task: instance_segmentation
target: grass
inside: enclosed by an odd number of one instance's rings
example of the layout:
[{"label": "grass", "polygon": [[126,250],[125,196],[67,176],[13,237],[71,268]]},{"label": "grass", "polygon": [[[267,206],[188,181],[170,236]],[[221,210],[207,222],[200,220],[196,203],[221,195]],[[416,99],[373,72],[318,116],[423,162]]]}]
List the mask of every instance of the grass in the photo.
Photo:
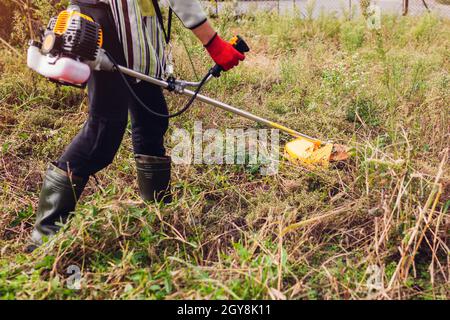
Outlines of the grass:
[{"label": "grass", "polygon": [[[165,207],[145,204],[138,197],[130,135],[128,131],[114,164],[97,175],[98,185],[91,179],[70,224],[32,256],[20,252],[33,225],[42,173],[48,163],[58,156],[83,124],[87,110],[85,94],[77,89],[55,86],[26,69],[23,47],[20,56],[5,48],[0,49],[0,294],[3,299],[180,299],[185,298],[220,299],[449,299],[449,262],[448,239],[450,177],[448,161],[450,81],[449,70],[449,22],[427,15],[419,18],[384,16],[380,31],[368,31],[363,20],[346,21],[323,15],[315,20],[304,20],[267,14],[257,14],[237,21],[225,15],[214,23],[226,38],[238,32],[251,44],[252,51],[243,65],[208,85],[207,94],[286,124],[308,134],[351,145],[356,153],[346,165],[314,170],[282,162],[277,176],[267,177],[243,165],[174,166],[174,203]],[[182,127],[192,131],[193,120],[202,120],[204,126],[221,128],[250,127],[254,124],[198,103],[188,114],[172,121],[171,128]],[[188,48],[200,75],[212,64],[192,36],[178,25],[174,51],[180,76],[193,79],[193,75],[182,41]],[[83,282],[80,290],[68,289],[71,264],[81,268]],[[169,96],[171,110],[181,105],[183,98]],[[375,275],[381,283],[381,288],[370,290]]]}]

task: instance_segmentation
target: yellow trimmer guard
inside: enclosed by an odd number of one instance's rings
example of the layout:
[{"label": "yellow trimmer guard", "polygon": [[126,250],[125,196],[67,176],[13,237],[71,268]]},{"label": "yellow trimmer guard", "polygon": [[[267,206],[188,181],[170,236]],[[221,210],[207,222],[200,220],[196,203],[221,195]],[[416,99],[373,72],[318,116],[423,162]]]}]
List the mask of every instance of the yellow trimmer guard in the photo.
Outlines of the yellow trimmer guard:
[{"label": "yellow trimmer guard", "polygon": [[[333,159],[334,145],[330,143],[321,146],[314,142],[303,138],[299,138],[286,144],[285,149],[285,155],[290,162],[303,164],[307,166],[321,166],[327,168]],[[346,152],[341,150],[338,152]]]}]

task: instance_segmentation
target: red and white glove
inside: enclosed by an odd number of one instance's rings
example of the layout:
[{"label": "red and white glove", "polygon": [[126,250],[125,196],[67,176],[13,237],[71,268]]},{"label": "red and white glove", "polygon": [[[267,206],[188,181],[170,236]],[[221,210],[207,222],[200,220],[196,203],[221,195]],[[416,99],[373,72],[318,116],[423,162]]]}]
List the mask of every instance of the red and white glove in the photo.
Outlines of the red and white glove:
[{"label": "red and white glove", "polygon": [[222,67],[223,71],[228,71],[239,64],[239,61],[243,61],[246,56],[237,50],[229,43],[220,38],[217,32],[205,47],[213,60],[217,64]]}]

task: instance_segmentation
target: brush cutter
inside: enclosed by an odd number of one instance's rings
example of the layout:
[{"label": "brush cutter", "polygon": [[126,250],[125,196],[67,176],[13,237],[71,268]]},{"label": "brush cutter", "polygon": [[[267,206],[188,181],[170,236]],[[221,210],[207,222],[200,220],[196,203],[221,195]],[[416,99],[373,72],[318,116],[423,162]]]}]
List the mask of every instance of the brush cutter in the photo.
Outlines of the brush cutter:
[{"label": "brush cutter", "polygon": [[[119,72],[133,97],[146,109],[151,113],[163,117],[174,117],[186,112],[196,99],[197,100],[232,113],[261,124],[284,132],[296,138],[296,139],[286,144],[285,155],[290,161],[307,165],[313,165],[328,166],[330,161],[341,161],[349,158],[345,147],[317,139],[277,123],[258,116],[225,103],[200,94],[200,89],[214,77],[219,77],[223,70],[219,65],[213,66],[200,82],[193,82],[175,79],[172,75],[165,79],[161,79],[149,76],[117,64],[111,55],[102,48],[103,38],[101,26],[90,17],[80,13],[79,8],[71,5],[67,10],[61,12],[58,16],[51,19],[44,33],[40,42],[30,41],[28,52],[27,63],[30,68],[54,82],[65,85],[84,87],[93,70]],[[190,97],[189,101],[183,109],[171,115],[159,114],[147,106],[137,97],[125,76],[131,77],[154,84],[170,91]],[[236,36],[230,42],[237,50],[243,53],[249,51],[249,47],[242,38]]]}]

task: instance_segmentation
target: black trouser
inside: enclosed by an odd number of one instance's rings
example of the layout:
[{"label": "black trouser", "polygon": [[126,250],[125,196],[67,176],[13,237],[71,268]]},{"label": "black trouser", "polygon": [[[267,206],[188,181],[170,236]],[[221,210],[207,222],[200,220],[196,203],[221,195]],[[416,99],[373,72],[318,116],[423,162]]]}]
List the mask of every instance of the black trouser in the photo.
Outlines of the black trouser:
[{"label": "black trouser", "polygon": [[[130,95],[125,85],[117,72],[94,71],[88,82],[89,112],[88,118],[82,129],[74,139],[57,162],[57,166],[65,171],[70,170],[75,175],[81,177],[87,177],[94,174],[109,165],[113,160],[122,140],[127,124],[129,109],[131,116],[133,149],[136,154],[155,156],[165,156],[165,149],[163,143],[163,138],[168,126],[168,119],[154,116],[139,105]],[[108,5],[101,3],[94,5],[83,4],[82,1],[71,1],[79,6],[81,11],[91,17],[102,26],[104,37],[103,48],[112,55],[118,64],[125,65],[125,61],[122,44],[119,42],[112,14]],[[145,82],[133,83],[132,86],[141,100],[157,112],[167,114],[167,107],[161,88]]]}]

